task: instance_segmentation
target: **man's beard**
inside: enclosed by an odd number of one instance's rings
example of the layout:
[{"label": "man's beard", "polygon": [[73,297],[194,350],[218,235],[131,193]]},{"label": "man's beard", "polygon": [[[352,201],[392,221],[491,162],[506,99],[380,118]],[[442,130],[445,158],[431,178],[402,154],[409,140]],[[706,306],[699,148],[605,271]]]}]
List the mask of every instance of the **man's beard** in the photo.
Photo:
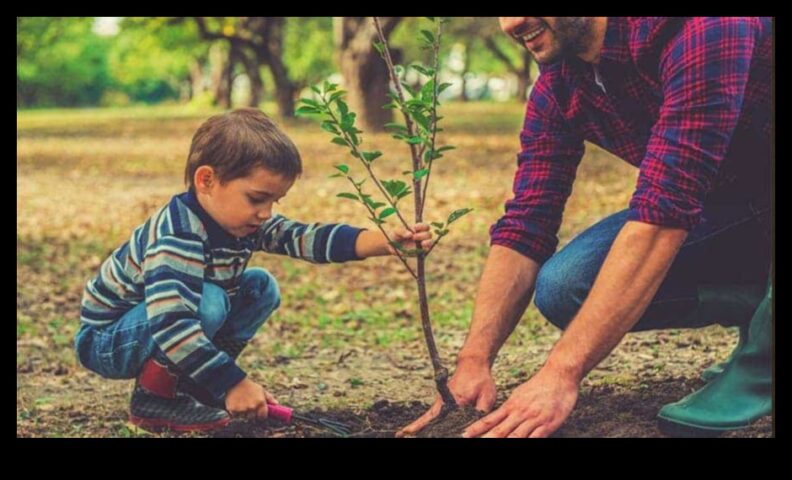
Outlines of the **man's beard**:
[{"label": "man's beard", "polygon": [[560,60],[565,57],[572,57],[584,52],[588,49],[592,34],[592,24],[591,17],[557,17],[553,30],[557,49],[548,56],[538,63],[546,64],[553,63]]}]

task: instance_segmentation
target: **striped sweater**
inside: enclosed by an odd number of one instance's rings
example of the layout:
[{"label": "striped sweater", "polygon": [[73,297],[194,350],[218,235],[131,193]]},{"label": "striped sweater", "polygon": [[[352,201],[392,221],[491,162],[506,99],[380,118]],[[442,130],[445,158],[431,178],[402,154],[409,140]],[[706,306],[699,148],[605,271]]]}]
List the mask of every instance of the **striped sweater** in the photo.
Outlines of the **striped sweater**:
[{"label": "striped sweater", "polygon": [[198,315],[203,282],[211,282],[224,288],[232,299],[237,295],[240,278],[253,252],[257,250],[299,258],[314,263],[342,262],[359,259],[355,252],[355,243],[360,229],[341,224],[301,224],[276,214],[255,233],[243,238],[236,238],[224,231],[199,204],[192,193],[187,192],[174,197],[134,231],[129,240],[114,251],[101,266],[99,274],[86,283],[81,308],[81,322],[99,328],[111,324],[136,305],[145,302],[153,338],[159,347],[181,372],[205,387],[220,400],[228,389],[243,379],[245,374],[230,356],[216,348],[202,330]]}]

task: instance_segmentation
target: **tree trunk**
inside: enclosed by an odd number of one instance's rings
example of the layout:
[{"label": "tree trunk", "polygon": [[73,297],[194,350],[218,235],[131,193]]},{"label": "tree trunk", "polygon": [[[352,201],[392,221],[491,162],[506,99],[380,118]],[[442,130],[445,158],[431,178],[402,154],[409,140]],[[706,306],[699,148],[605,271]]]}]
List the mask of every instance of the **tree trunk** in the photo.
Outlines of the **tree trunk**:
[{"label": "tree trunk", "polygon": [[[350,109],[358,113],[357,121],[361,128],[367,131],[382,131],[385,124],[392,121],[392,110],[381,108],[390,101],[387,95],[389,91],[389,75],[386,65],[372,44],[377,38],[377,34],[370,18],[358,17],[334,17],[334,26],[338,61],[348,95]],[[400,18],[381,18],[384,32],[387,36],[396,27]]]},{"label": "tree trunk", "polygon": [[260,72],[260,64],[257,55],[252,55],[253,58],[245,51],[241,49],[238,57],[244,68],[250,82],[250,94],[248,102],[248,106],[257,108],[261,102],[263,97],[263,83]]},{"label": "tree trunk", "polygon": [[283,61],[283,41],[285,17],[272,17],[268,19],[268,27],[264,39],[266,49],[269,62],[268,62],[275,86],[275,96],[279,114],[283,118],[289,118],[294,117],[296,89],[289,76],[287,67]]},{"label": "tree trunk", "polygon": [[210,55],[212,60],[212,80],[214,104],[224,109],[231,109],[232,77],[232,65],[230,59],[230,49],[226,46],[219,44],[215,44],[212,48]]},{"label": "tree trunk", "polygon": [[193,60],[189,66],[190,92],[190,98],[191,100],[201,94],[205,89],[202,65],[197,60]]},{"label": "tree trunk", "polygon": [[467,102],[469,99],[466,90],[467,84],[466,75],[469,71],[470,59],[470,45],[466,43],[464,46],[464,53],[463,70],[461,74],[462,81],[461,82],[461,95],[460,100],[463,102]]},{"label": "tree trunk", "polygon": [[527,89],[533,82],[531,75],[531,67],[532,57],[529,52],[525,51],[523,54],[523,61],[521,71],[517,74],[518,84],[518,98],[523,102],[527,102]]}]

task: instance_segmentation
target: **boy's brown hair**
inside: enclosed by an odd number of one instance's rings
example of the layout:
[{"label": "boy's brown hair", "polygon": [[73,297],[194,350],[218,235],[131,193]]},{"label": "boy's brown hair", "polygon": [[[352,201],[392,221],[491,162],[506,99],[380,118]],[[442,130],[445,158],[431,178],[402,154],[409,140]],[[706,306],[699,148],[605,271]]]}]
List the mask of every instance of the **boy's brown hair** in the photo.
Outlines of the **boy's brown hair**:
[{"label": "boy's brown hair", "polygon": [[292,180],[302,173],[301,158],[295,145],[275,124],[272,120],[259,110],[254,108],[241,108],[222,114],[213,116],[203,123],[194,134],[185,170],[185,182],[190,190],[194,190],[193,182],[195,171],[202,165],[211,166],[222,183],[246,176],[256,167],[262,167]]}]

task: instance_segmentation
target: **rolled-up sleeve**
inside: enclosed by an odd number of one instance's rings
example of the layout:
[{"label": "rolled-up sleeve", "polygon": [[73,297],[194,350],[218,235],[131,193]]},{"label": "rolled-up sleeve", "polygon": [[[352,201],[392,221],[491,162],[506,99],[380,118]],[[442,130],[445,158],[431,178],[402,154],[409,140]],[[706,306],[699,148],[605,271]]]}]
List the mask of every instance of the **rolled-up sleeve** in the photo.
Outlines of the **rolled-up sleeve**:
[{"label": "rolled-up sleeve", "polygon": [[554,253],[558,243],[557,234],[561,221],[564,207],[571,192],[576,172],[584,151],[582,137],[570,131],[551,93],[549,85],[553,75],[542,73],[533,88],[527,105],[523,129],[520,135],[521,151],[517,157],[518,167],[514,178],[513,189],[514,197],[506,202],[504,215],[490,228],[491,245],[500,245],[516,251],[542,264]]},{"label": "rolled-up sleeve", "polygon": [[663,101],[658,119],[653,127],[644,158],[641,164],[636,189],[630,202],[629,220],[690,230],[700,221],[704,200],[711,189],[727,151],[741,111],[753,53],[761,29],[757,19],[742,17],[696,17],[687,21],[682,29],[662,50],[660,55],[659,74],[663,95]]}]

